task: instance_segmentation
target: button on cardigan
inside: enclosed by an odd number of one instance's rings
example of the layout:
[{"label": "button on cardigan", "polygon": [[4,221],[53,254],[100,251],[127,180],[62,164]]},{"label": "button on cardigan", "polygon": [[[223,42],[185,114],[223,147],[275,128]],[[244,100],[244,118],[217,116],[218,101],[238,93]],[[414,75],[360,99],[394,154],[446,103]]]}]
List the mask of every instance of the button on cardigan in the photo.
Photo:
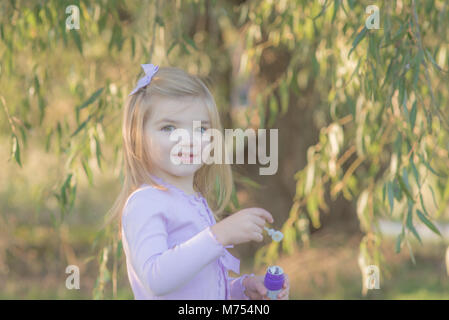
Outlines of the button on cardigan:
[{"label": "button on cardigan", "polygon": [[210,228],[216,221],[204,197],[198,192],[192,196],[158,177],[151,175],[154,180],[169,190],[162,190],[144,183],[128,197],[123,210],[122,219],[122,243],[126,258],[127,272],[130,283],[135,299],[149,299],[210,300],[249,299],[244,292],[243,279],[250,275],[246,274],[236,278],[228,276],[228,270],[240,274],[240,261],[226,250],[234,245],[224,247],[216,238]]}]

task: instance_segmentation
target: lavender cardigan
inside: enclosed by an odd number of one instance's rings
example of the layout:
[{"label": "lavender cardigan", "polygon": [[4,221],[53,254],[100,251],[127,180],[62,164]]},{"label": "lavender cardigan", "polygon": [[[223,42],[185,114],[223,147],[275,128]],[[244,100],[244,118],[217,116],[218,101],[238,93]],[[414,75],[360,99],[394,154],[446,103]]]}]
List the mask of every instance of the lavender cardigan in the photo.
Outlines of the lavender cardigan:
[{"label": "lavender cardigan", "polygon": [[155,181],[168,188],[167,192],[145,184],[143,184],[129,196],[123,210],[122,221],[122,239],[123,247],[126,257],[127,273],[135,299],[178,299],[182,300],[225,299],[249,299],[244,293],[243,279],[249,274],[234,278],[227,275],[229,269],[239,275],[240,260],[231,255],[226,249],[234,245],[224,247],[215,237],[210,228],[216,221],[204,197],[199,192],[195,195],[189,195],[182,190],[153,175]]}]

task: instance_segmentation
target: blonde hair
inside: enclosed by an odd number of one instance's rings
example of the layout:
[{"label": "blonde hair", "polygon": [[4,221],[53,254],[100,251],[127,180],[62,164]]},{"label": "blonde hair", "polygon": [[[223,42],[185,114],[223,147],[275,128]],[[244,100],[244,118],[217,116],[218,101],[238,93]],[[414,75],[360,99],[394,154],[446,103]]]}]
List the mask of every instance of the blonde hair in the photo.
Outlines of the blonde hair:
[{"label": "blonde hair", "polygon": [[[173,98],[194,97],[202,99],[207,107],[211,123],[211,127],[223,132],[219,114],[213,97],[206,85],[196,76],[187,73],[181,69],[173,67],[160,67],[148,86],[139,89],[135,94],[127,97],[124,107],[122,130],[123,138],[123,158],[124,164],[123,173],[124,181],[120,192],[114,204],[108,212],[102,229],[117,219],[119,234],[121,238],[121,218],[125,203],[131,193],[138,189],[141,184],[145,183],[166,191],[165,187],[152,180],[149,174],[152,166],[149,155],[152,151],[147,148],[148,144],[145,142],[144,127],[151,114],[154,96]],[[194,173],[194,190],[200,192],[206,199],[217,221],[230,201],[233,183],[232,173],[230,164],[205,164]],[[218,193],[213,187],[218,186]],[[222,153],[224,155],[224,143]]]}]

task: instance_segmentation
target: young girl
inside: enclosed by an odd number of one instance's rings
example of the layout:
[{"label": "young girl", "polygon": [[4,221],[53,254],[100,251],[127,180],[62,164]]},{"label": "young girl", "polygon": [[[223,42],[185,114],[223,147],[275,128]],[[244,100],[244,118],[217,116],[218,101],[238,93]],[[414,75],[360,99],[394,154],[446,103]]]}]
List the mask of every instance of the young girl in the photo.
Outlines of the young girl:
[{"label": "young girl", "polygon": [[[263,276],[245,274],[237,278],[229,277],[227,273],[229,269],[239,274],[240,261],[225,249],[251,240],[260,242],[265,221],[273,222],[272,214],[260,208],[248,208],[233,214],[217,223],[218,216],[229,203],[233,180],[229,164],[206,164],[192,159],[198,159],[205,147],[204,143],[198,144],[198,137],[203,139],[205,130],[212,128],[222,131],[219,115],[212,95],[201,80],[177,68],[167,67],[163,68],[150,64],[143,64],[145,76],[139,80],[137,87],[132,91],[125,104],[123,128],[124,158],[124,178],[122,191],[115,204],[112,218],[118,218],[128,275],[135,299],[266,299],[266,289],[263,284]],[[170,133],[177,129],[184,129],[192,137],[196,137],[191,126],[194,120],[201,121],[200,131],[196,134],[197,140],[185,144],[183,151],[178,152],[174,147],[177,142],[170,139]],[[288,299],[289,284],[286,276],[285,286],[279,295],[279,299]],[[221,199],[215,199],[213,187],[218,182]],[[179,164],[172,160],[177,158],[183,162]],[[210,209],[208,203],[213,203],[214,211]]]}]

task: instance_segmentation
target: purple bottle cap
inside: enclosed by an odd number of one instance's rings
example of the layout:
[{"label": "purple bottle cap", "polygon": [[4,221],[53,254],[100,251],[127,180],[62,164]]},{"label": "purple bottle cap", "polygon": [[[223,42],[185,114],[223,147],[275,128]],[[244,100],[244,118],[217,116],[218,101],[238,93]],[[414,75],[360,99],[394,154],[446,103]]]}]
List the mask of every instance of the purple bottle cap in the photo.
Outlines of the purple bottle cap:
[{"label": "purple bottle cap", "polygon": [[269,290],[274,291],[282,289],[284,282],[284,278],[285,280],[283,269],[279,266],[271,266],[267,268],[267,271],[264,279],[264,283],[265,287]]}]

